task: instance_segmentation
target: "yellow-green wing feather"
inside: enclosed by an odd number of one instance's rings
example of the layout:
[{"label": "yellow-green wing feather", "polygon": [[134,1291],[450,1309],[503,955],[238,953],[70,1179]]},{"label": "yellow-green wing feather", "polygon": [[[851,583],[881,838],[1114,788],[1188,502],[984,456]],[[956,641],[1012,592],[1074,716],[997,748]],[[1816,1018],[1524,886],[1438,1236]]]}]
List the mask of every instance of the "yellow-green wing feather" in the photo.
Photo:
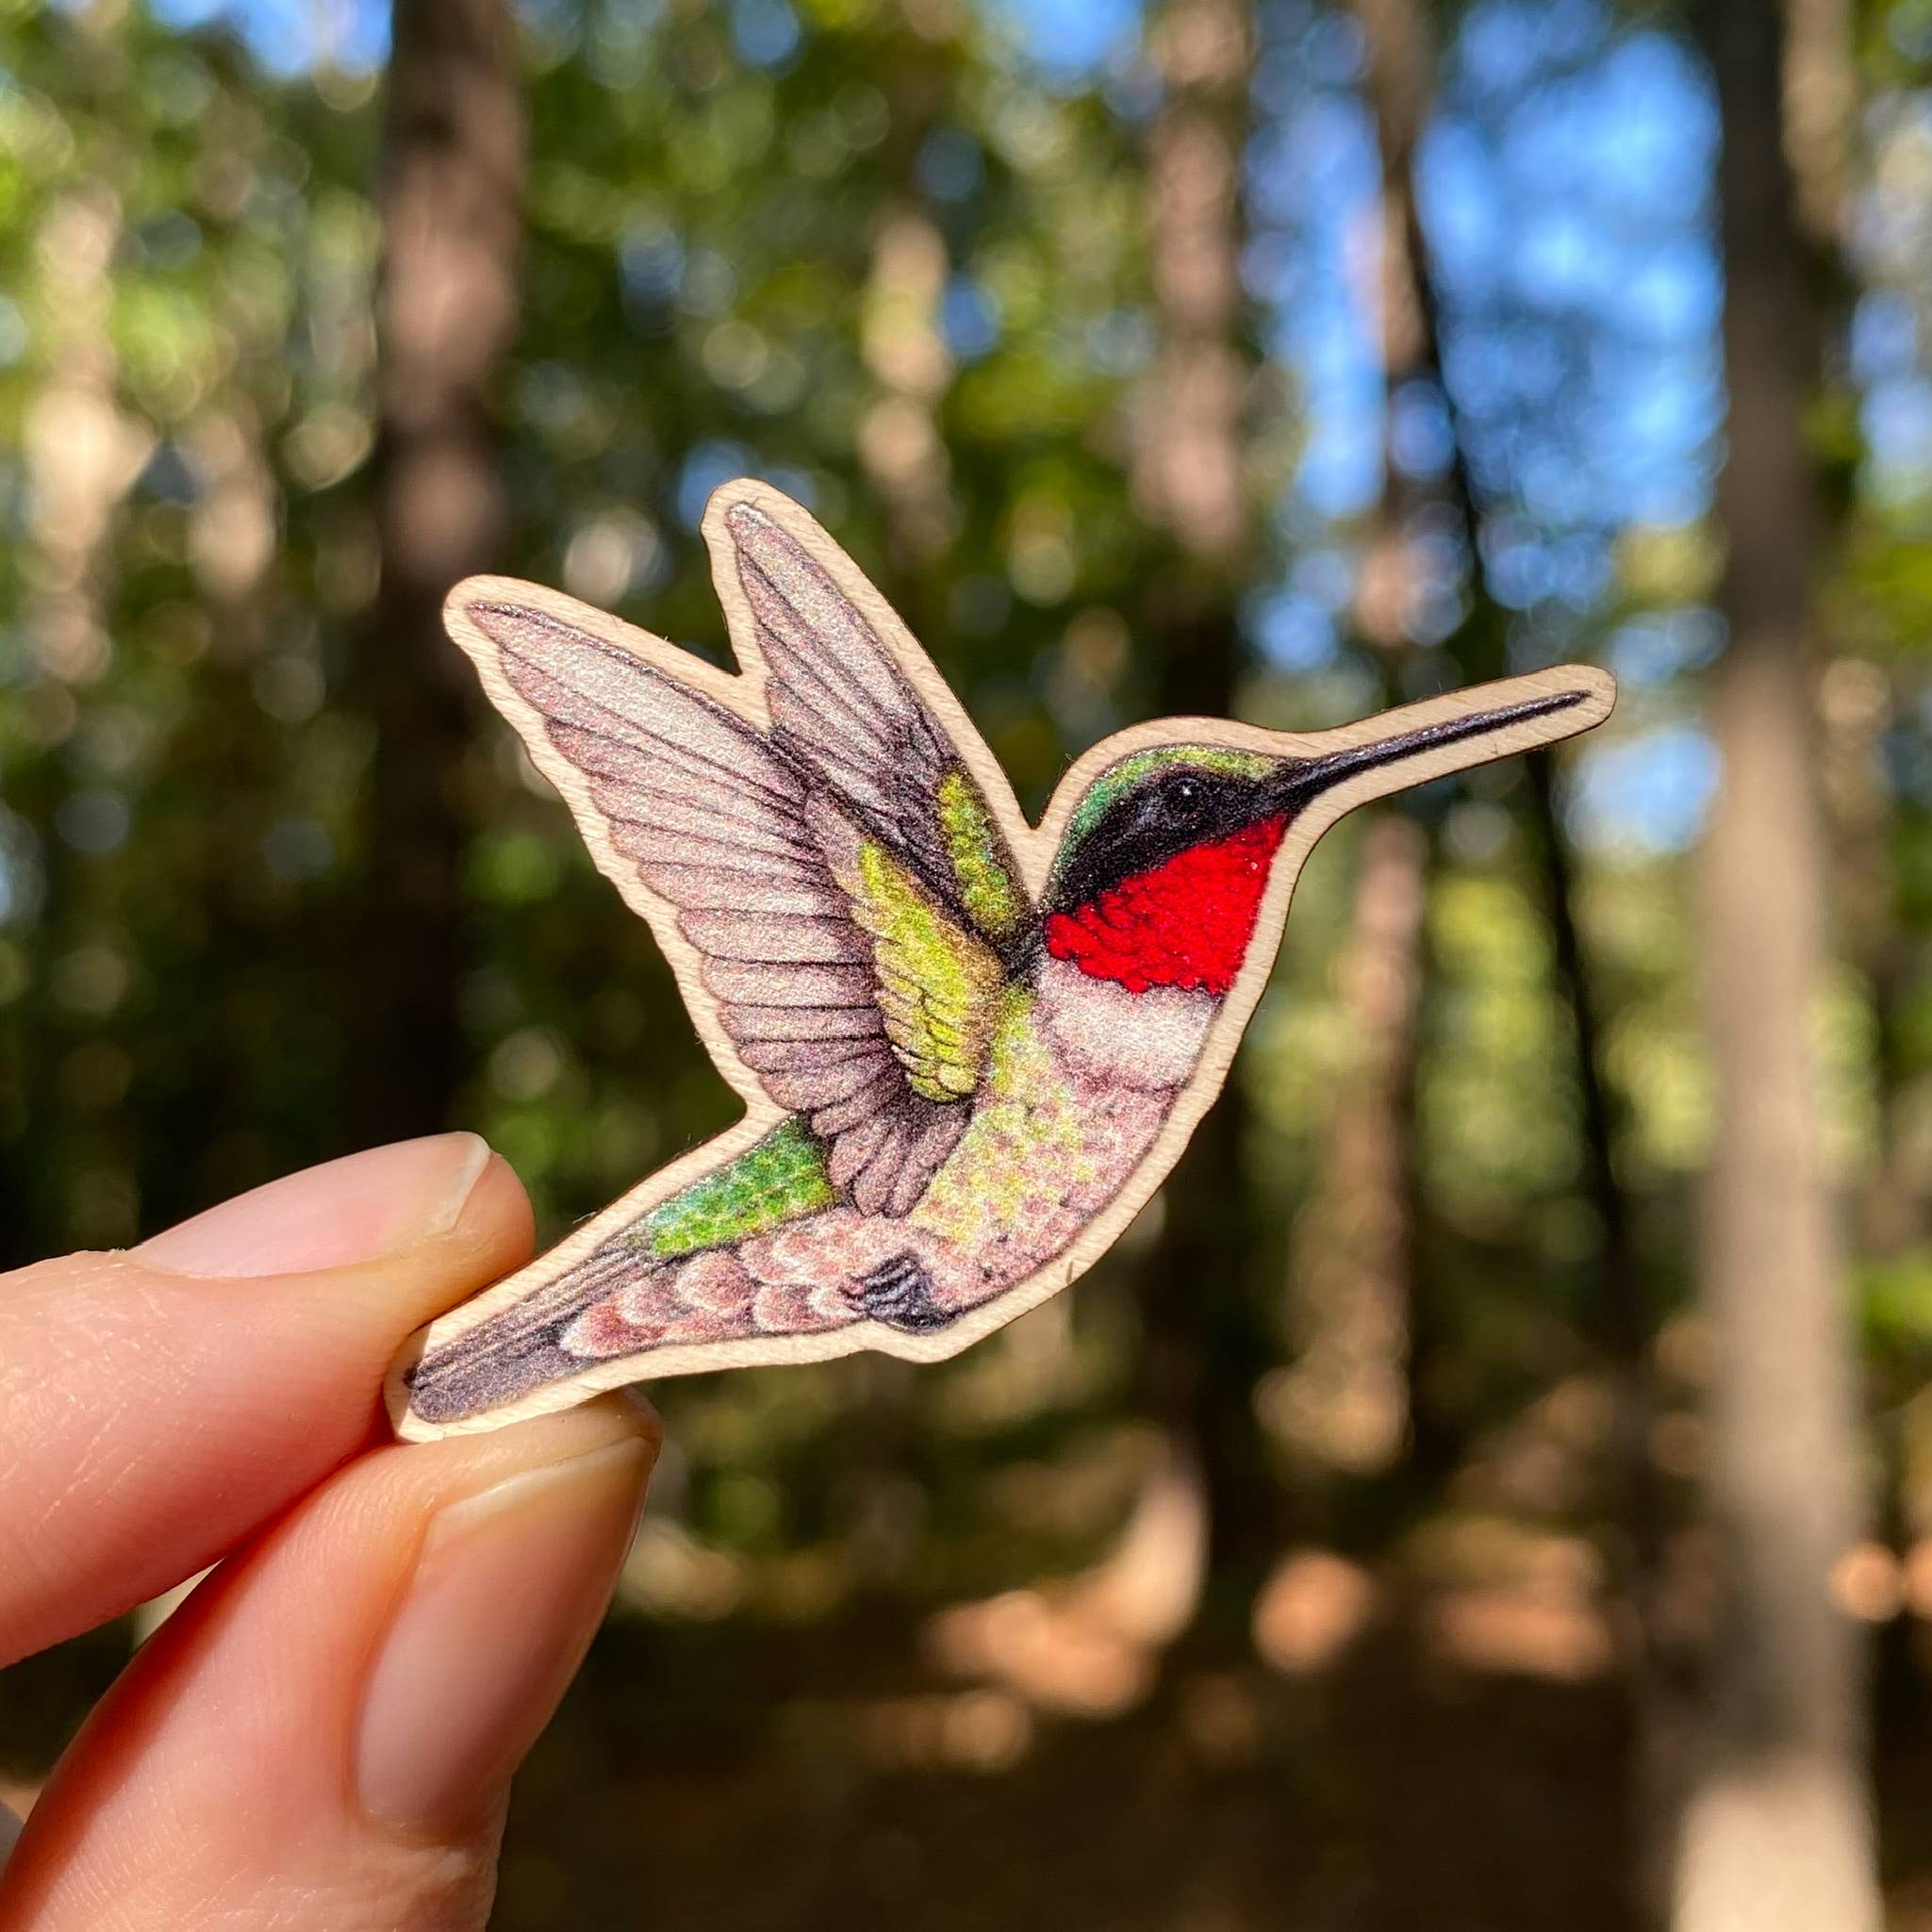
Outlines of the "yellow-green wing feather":
[{"label": "yellow-green wing feather", "polygon": [[947,769],[939,784],[935,804],[942,839],[964,908],[981,933],[997,941],[1008,940],[1019,930],[1031,908],[1013,875],[1005,846],[980,790],[960,766]]},{"label": "yellow-green wing feather", "polygon": [[978,1089],[1007,971],[993,949],[940,902],[882,841],[864,833],[846,814],[827,801],[812,812],[812,822],[834,879],[850,901],[854,922],[871,938],[877,982],[876,999],[883,1016],[888,1041],[913,1092],[934,1102],[959,1101]]},{"label": "yellow-green wing feather", "polygon": [[867,840],[859,851],[859,892],[854,895],[857,922],[872,935],[887,1036],[914,1091],[932,1100],[954,1100],[969,1095],[978,1087],[1004,972],[997,955],[948,916],[884,847]]}]

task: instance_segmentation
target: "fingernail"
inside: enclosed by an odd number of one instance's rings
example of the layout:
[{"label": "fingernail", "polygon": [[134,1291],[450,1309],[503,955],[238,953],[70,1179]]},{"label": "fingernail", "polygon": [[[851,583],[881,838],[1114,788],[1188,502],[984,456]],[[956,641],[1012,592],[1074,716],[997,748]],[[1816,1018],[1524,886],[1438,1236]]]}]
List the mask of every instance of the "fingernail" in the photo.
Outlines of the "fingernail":
[{"label": "fingernail", "polygon": [[634,1434],[547,1468],[527,1472],[441,1511],[430,1526],[410,1584],[381,1647],[370,1678],[356,1756],[356,1791],[369,1814],[409,1835],[446,1839],[484,1818],[524,1754],[548,1722],[601,1621],[633,1534],[654,1457],[654,1442]]},{"label": "fingernail", "polygon": [[201,1277],[247,1277],[306,1272],[375,1259],[454,1227],[491,1155],[487,1143],[473,1133],[454,1132],[369,1149],[277,1180],[205,1212],[148,1240],[134,1251],[143,1263],[159,1269]]}]

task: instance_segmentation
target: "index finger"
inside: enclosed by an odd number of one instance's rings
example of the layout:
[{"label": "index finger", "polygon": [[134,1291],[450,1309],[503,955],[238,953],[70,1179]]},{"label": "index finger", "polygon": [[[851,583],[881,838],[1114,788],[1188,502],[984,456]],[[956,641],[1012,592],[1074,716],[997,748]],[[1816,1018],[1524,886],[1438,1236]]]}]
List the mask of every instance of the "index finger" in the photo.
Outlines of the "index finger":
[{"label": "index finger", "polygon": [[193,1575],[289,1504],[368,1441],[378,1418],[381,1381],[394,1350],[413,1329],[526,1258],[533,1241],[529,1207],[512,1171],[473,1134],[449,1134],[353,1155],[239,1197],[126,1254],[81,1254],[0,1277],[0,1665],[105,1620]]}]

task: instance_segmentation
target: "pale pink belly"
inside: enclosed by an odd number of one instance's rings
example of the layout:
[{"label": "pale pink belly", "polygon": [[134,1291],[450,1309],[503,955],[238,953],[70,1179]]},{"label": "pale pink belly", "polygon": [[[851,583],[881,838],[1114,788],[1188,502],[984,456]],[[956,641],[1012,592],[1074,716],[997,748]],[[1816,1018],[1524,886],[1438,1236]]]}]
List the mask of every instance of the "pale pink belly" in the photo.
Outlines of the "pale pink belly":
[{"label": "pale pink belly", "polygon": [[855,1286],[884,1263],[909,1252],[923,1265],[936,1308],[957,1315],[1003,1293],[1064,1252],[1120,1190],[1150,1149],[1173,1098],[1172,1092],[1075,1082],[1034,1098],[989,1101],[911,1214],[897,1220],[838,1206],[740,1244],[652,1268],[581,1316],[565,1340],[575,1353],[607,1357],[656,1347],[825,1330],[860,1320]]}]

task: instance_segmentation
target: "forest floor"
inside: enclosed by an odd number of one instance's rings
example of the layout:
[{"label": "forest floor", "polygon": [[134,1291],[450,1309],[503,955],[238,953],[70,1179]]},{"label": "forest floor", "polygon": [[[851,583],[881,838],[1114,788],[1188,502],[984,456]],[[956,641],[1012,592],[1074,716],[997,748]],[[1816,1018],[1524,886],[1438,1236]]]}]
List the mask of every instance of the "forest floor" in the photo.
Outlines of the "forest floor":
[{"label": "forest floor", "polygon": [[[1322,1674],[1290,1682],[1261,1667],[1195,1673],[1170,1667],[1143,1706],[1104,1723],[1038,1716],[1003,1693],[947,1688],[903,1666],[909,1646],[821,1629],[790,1643],[620,1627],[607,1634],[595,1680],[581,1686],[520,1784],[497,1923],[502,1932],[612,1932],[648,1924],[659,1932],[818,1932],[869,1923],[929,1932],[1243,1932],[1284,1925],[1309,1932],[1627,1932],[1637,1923],[1626,1703],[1610,1676],[1456,1664],[1415,1622],[1373,1629]],[[1888,1750],[1883,1775],[1891,1818],[1920,1841],[1921,1863],[1893,1886],[1896,1932],[1932,1928],[1932,1845],[1923,1842],[1932,1757],[1923,1746]]]},{"label": "forest floor", "polygon": [[[900,1618],[852,1616],[793,1627],[614,1620],[518,1784],[495,1932],[826,1932],[871,1923],[915,1932],[1632,1932],[1637,1880],[1628,1780],[1628,1709],[1612,1675],[1557,1646],[1526,1603],[1515,1661],[1494,1643],[1475,1661],[1448,1654],[1428,1612],[1378,1620],[1315,1672],[1193,1667],[1171,1659],[1133,1708],[1102,1720],[1042,1712],[1008,1689],[958,1683],[922,1660],[922,1632]],[[1879,1768],[1892,1932],[1932,1932],[1932,1748],[1925,1681],[1901,1642],[1882,1646]],[[107,1665],[111,1647],[101,1638],[0,1679],[0,1734],[11,1755]],[[30,1805],[36,1766],[21,1763],[0,1799]]]}]

